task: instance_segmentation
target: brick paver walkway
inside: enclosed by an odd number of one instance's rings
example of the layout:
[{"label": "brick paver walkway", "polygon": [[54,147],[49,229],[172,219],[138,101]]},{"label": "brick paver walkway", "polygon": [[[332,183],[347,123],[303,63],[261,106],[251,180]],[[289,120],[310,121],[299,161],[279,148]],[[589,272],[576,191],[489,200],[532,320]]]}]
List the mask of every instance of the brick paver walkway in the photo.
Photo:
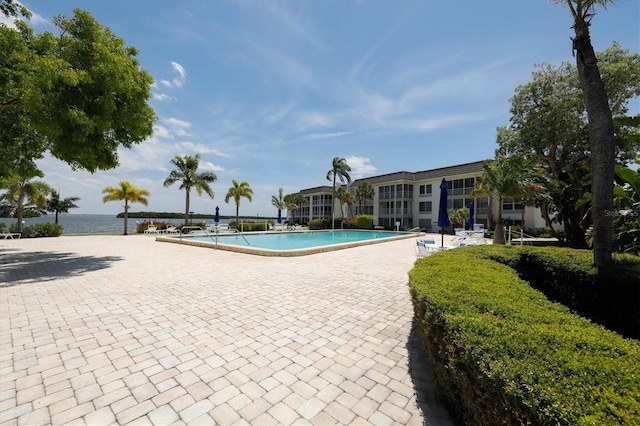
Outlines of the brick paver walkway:
[{"label": "brick paver walkway", "polygon": [[133,236],[88,236],[0,241],[0,423],[24,425],[68,424],[285,424],[403,424],[452,424],[447,412],[438,402],[429,367],[421,353],[419,338],[412,328],[412,310],[406,277],[415,260],[413,239],[295,258],[270,258],[156,242],[151,237]]}]

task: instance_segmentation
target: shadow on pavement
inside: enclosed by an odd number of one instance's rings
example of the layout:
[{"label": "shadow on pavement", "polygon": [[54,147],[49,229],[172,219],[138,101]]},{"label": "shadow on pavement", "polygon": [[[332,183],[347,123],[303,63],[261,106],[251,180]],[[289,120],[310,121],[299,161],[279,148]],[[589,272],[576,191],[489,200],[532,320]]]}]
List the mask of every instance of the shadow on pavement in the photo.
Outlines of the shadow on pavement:
[{"label": "shadow on pavement", "polygon": [[75,253],[49,252],[25,252],[10,250],[0,250],[0,288],[32,283],[40,283],[57,279],[61,277],[67,277],[108,268],[112,263],[122,260],[122,257],[112,256],[97,257],[93,256],[79,256]]},{"label": "shadow on pavement", "polygon": [[423,416],[424,421],[423,425],[455,425],[446,407],[445,402],[436,384],[432,366],[427,358],[420,334],[414,318],[412,321],[410,334],[407,343],[407,348],[409,356],[409,372],[412,379],[417,404]]}]

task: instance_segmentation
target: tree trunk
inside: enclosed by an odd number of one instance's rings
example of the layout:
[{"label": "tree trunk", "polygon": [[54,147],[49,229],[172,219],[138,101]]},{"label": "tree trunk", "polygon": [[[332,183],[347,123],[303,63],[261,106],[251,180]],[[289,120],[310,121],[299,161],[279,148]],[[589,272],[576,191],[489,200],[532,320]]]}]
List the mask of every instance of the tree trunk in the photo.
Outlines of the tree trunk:
[{"label": "tree trunk", "polygon": [[188,226],[189,215],[190,199],[190,191],[186,189],[185,213],[185,226]]},{"label": "tree trunk", "polygon": [[592,178],[591,189],[592,197],[591,206],[592,210],[594,265],[599,268],[604,266],[612,261],[613,241],[612,231],[613,225],[613,195],[615,155],[615,144],[613,122],[606,92],[602,81],[593,47],[590,40],[589,23],[583,19],[577,18],[574,27],[576,35],[573,44],[576,54],[578,71],[588,118],[591,156],[591,168]]},{"label": "tree trunk", "polygon": [[122,235],[128,235],[128,201],[129,200],[125,199],[125,203],[124,220],[124,234]]},{"label": "tree trunk", "polygon": [[497,221],[494,234],[493,244],[505,244],[505,235],[503,223],[502,218],[502,206],[503,202],[502,198],[498,198],[498,210]]}]

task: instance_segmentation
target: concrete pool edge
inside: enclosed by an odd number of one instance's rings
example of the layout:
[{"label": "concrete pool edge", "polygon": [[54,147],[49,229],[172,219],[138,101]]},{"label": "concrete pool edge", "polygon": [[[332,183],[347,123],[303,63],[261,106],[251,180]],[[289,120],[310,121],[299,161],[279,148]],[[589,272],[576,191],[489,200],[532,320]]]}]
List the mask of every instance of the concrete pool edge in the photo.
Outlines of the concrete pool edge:
[{"label": "concrete pool edge", "polygon": [[[200,247],[212,249],[218,249],[240,253],[272,257],[290,257],[310,255],[368,245],[377,244],[405,239],[414,238],[423,234],[414,232],[412,233],[397,233],[399,235],[377,239],[363,240],[345,243],[335,244],[306,248],[286,250],[278,250],[268,249],[246,246],[231,245],[213,241],[192,240],[189,236],[178,237],[162,236],[157,236],[156,241]],[[323,232],[321,231],[296,231],[299,232]],[[215,235],[211,235],[211,239],[215,238]],[[349,231],[359,231],[350,229]]]}]

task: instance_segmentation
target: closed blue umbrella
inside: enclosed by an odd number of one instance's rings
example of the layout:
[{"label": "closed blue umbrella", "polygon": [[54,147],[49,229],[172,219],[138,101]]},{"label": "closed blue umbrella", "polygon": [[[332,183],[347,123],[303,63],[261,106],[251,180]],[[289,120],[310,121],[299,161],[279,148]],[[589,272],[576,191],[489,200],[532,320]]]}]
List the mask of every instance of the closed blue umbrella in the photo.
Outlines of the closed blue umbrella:
[{"label": "closed blue umbrella", "polygon": [[215,214],[214,221],[216,225],[220,222],[219,212],[219,208],[217,205],[215,209]]},{"label": "closed blue umbrella", "polygon": [[472,201],[470,204],[469,209],[469,217],[468,224],[471,230],[472,228],[473,230],[474,220],[474,204],[476,204]]},{"label": "closed blue umbrella", "polygon": [[447,204],[448,192],[446,180],[443,177],[440,187],[440,197],[438,215],[438,225],[441,229],[442,238],[441,245],[444,246],[443,242],[444,238],[444,232],[442,228],[448,227],[451,225],[447,209]]},{"label": "closed blue umbrella", "polygon": [[277,223],[280,224],[282,223],[281,209],[278,209]]}]

